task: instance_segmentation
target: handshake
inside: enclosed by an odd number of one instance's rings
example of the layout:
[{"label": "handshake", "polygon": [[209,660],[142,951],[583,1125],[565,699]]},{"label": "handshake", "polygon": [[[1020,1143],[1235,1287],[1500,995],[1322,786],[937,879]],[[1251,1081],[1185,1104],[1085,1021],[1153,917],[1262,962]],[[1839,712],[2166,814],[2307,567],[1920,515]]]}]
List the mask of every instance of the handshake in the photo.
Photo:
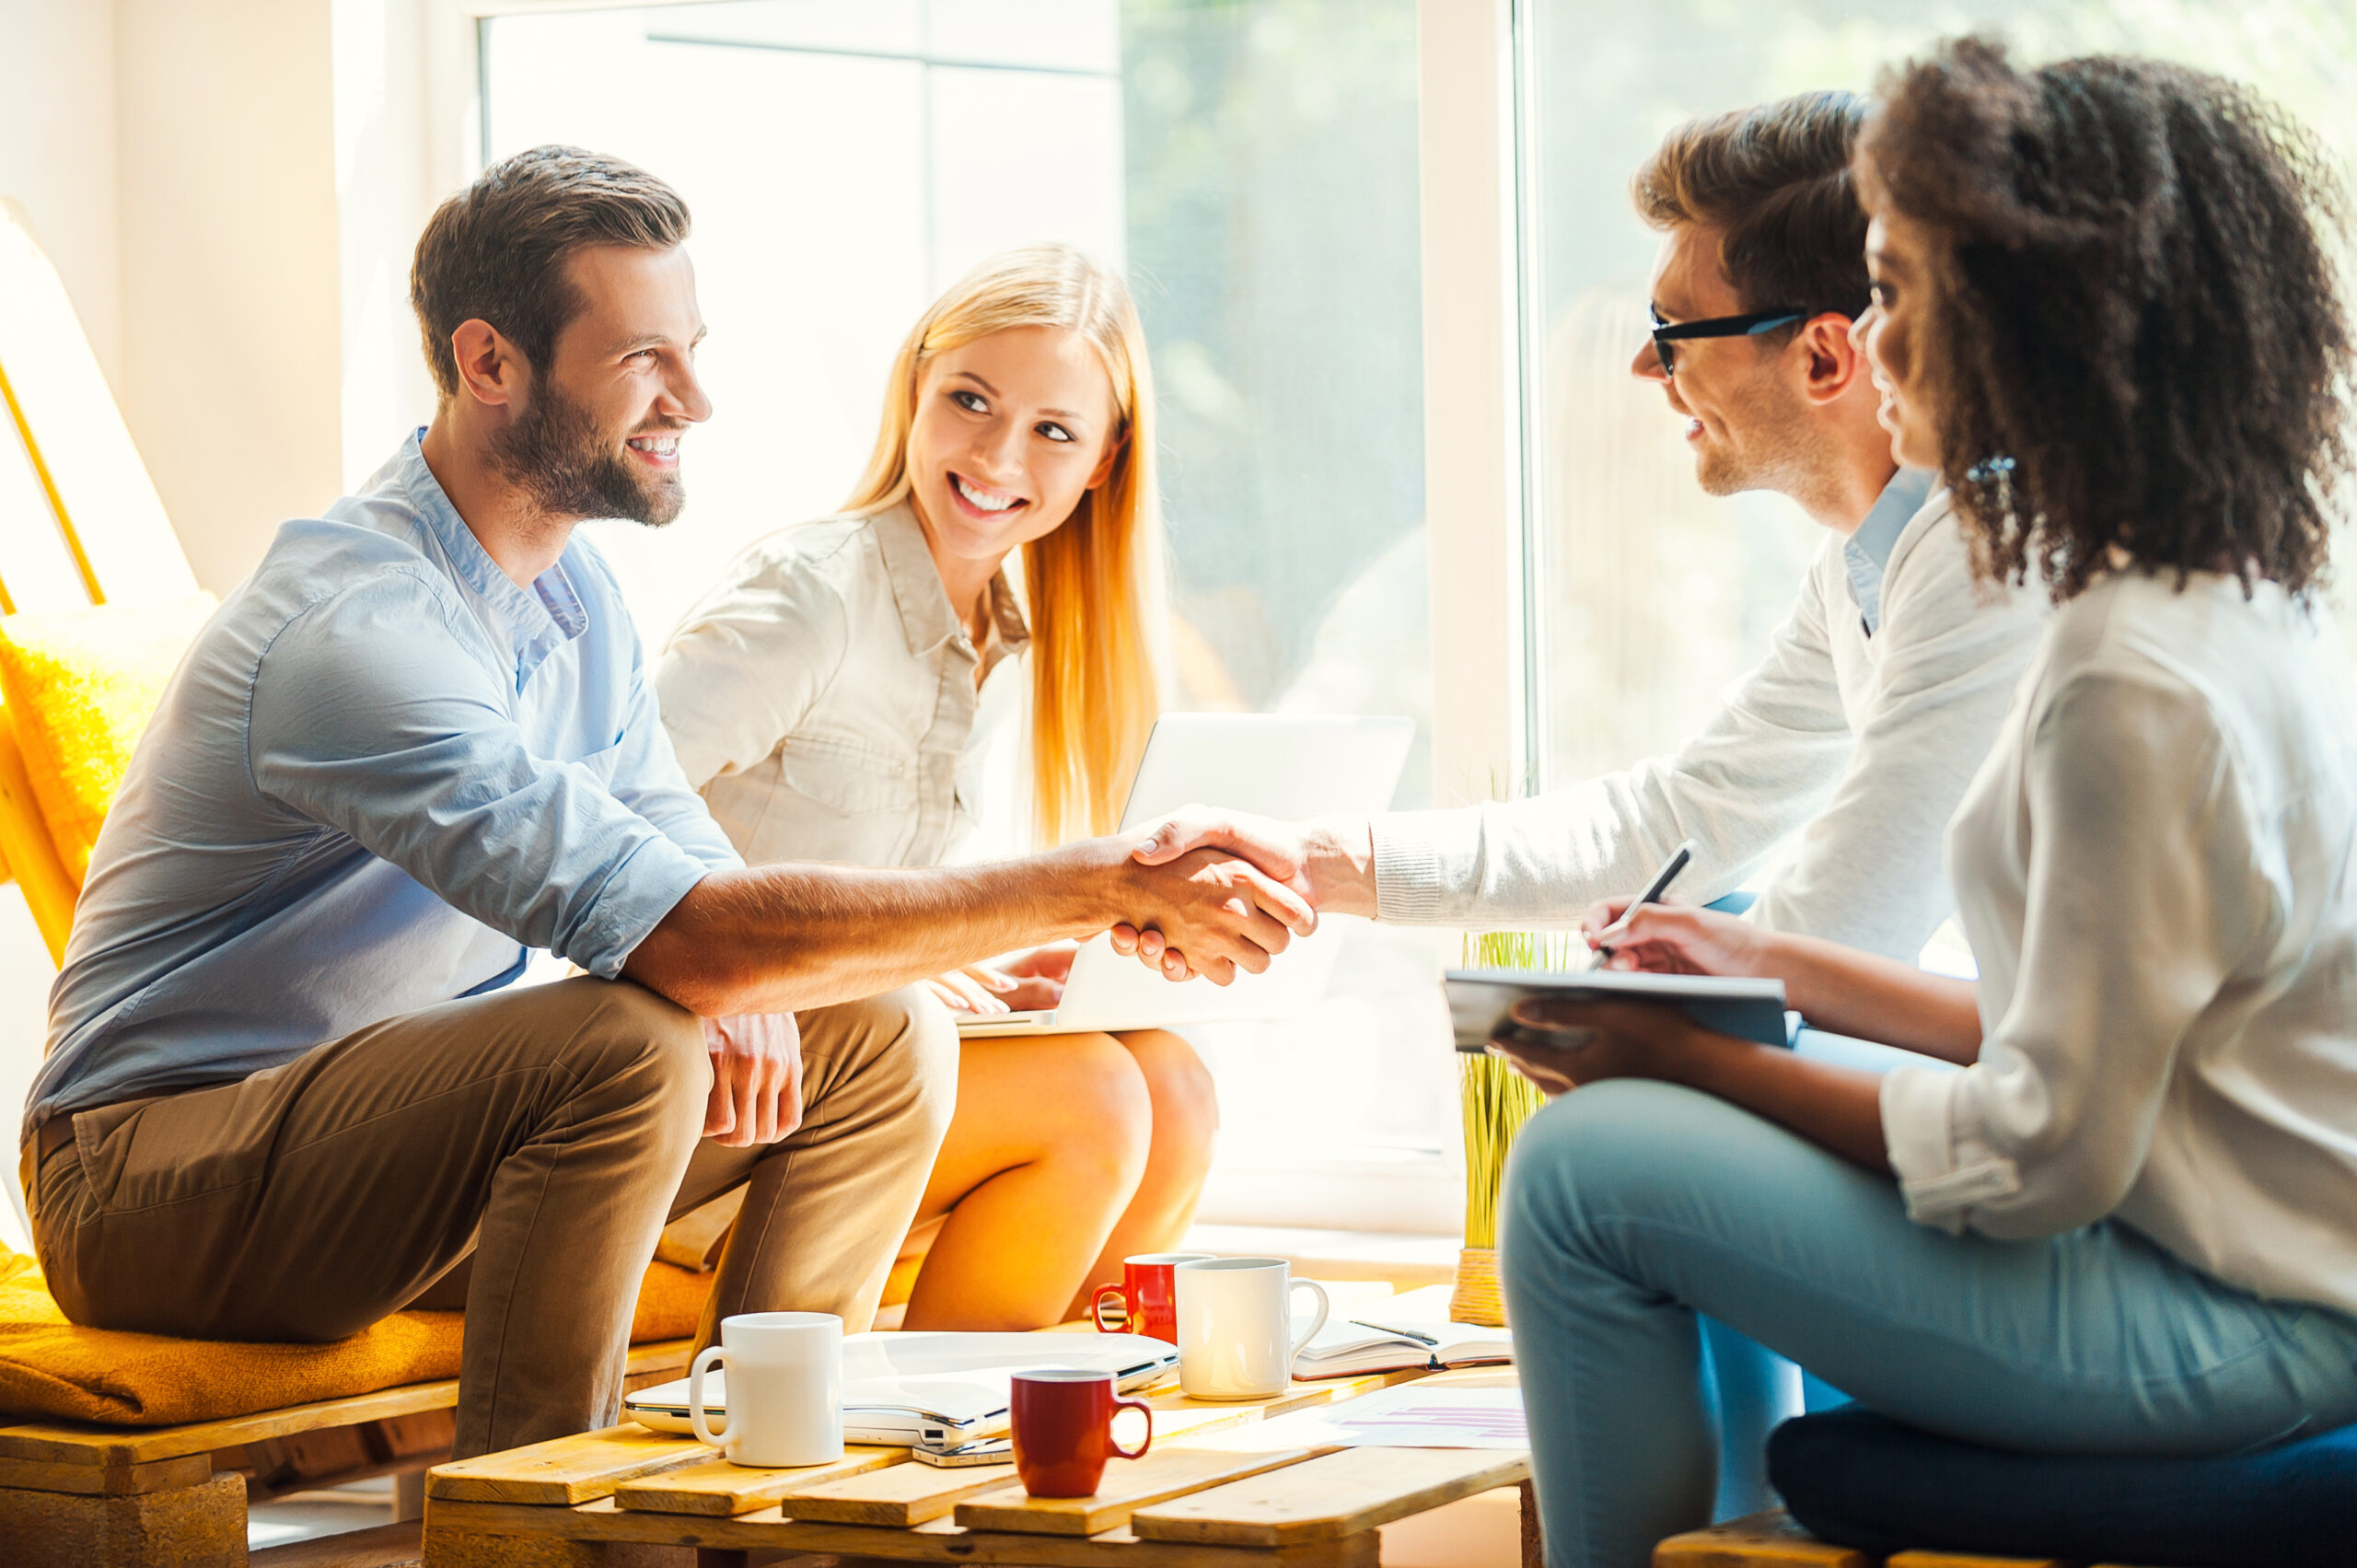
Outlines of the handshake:
[{"label": "handshake", "polygon": [[1108,886],[1112,946],[1178,981],[1200,975],[1224,986],[1238,970],[1261,973],[1293,938],[1314,931],[1319,912],[1375,913],[1371,836],[1364,818],[1291,822],[1190,805],[1145,829],[1073,847],[1097,858]]}]

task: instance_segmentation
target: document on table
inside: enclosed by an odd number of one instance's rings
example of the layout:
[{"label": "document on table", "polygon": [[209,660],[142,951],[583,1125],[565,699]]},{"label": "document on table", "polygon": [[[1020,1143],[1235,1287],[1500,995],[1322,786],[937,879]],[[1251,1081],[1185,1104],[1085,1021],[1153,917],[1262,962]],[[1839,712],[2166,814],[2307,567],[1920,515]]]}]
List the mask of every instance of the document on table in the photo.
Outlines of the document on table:
[{"label": "document on table", "polygon": [[1522,1450],[1529,1446],[1519,1387],[1472,1387],[1419,1382],[1382,1389],[1359,1398],[1302,1411],[1231,1431],[1188,1437],[1189,1446],[1229,1447],[1259,1452],[1286,1447],[1392,1446]]}]

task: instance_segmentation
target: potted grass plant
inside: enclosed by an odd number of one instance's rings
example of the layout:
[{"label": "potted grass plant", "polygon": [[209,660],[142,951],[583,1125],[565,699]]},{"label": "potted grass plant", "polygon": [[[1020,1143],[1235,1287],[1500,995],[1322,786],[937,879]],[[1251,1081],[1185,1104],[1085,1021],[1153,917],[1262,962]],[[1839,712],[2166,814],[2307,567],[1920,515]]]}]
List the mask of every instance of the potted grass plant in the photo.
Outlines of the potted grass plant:
[{"label": "potted grass plant", "polygon": [[[1449,1315],[1456,1321],[1504,1327],[1505,1322],[1496,1253],[1500,1191],[1512,1143],[1525,1122],[1546,1100],[1542,1093],[1499,1057],[1462,1055],[1458,1062],[1466,1158],[1467,1220]],[[1469,967],[1536,970],[1570,968],[1577,938],[1569,933],[1493,932],[1467,937],[1462,958]]]}]

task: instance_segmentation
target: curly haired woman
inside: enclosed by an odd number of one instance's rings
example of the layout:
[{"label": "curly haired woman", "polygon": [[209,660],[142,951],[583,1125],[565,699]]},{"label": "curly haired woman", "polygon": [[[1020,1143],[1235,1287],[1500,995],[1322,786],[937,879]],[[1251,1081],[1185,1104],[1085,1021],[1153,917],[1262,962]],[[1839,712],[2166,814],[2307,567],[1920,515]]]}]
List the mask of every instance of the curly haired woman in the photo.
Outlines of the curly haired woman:
[{"label": "curly haired woman", "polygon": [[1639,1005],[1525,1011],[1495,1044],[1556,1098],[1522,1136],[1510,1176],[1504,1253],[1551,1563],[1643,1564],[1659,1537],[1705,1522],[1713,1465],[1697,1379],[1696,1313],[1716,1317],[1902,1423],[2025,1453],[2221,1454],[2357,1421],[2357,788],[2347,656],[2317,599],[2328,538],[2326,505],[2348,481],[2351,331],[2321,222],[2340,212],[2325,163],[2297,127],[2244,88],[2194,70],[2113,57],[2019,70],[1993,44],[1965,41],[1895,74],[1859,150],[1876,304],[1855,330],[1875,365],[1898,458],[1942,470],[1989,580],[2039,578],[2059,604],[1996,744],[1949,827],[1947,856],[1981,979],[1969,983],[1689,909],[1641,909],[1615,961],[1660,970],[1778,976],[1813,1026],[1924,1053],[1880,1077],[1736,1040]]}]

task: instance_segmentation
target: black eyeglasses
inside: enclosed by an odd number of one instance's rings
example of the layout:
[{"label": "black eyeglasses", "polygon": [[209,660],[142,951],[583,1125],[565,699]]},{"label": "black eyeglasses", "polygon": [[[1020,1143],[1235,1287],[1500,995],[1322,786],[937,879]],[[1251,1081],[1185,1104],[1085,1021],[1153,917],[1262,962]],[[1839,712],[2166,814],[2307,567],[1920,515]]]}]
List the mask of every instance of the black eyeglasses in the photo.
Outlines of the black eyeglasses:
[{"label": "black eyeglasses", "polygon": [[1808,319],[1814,312],[1795,308],[1780,308],[1671,324],[1664,321],[1656,311],[1649,310],[1652,341],[1665,376],[1674,375],[1674,342],[1685,340],[1757,335]]}]

